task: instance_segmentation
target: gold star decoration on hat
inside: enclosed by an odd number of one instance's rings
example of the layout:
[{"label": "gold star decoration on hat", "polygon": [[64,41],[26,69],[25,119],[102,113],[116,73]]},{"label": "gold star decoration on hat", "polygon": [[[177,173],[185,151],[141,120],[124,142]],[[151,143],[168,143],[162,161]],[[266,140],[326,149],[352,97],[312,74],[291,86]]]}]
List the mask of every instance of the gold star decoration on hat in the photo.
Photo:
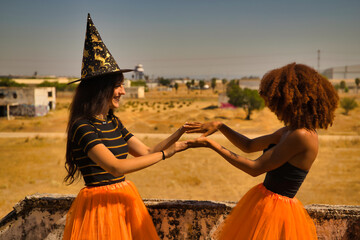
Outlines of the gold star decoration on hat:
[{"label": "gold star decoration on hat", "polygon": [[89,14],[88,15],[87,20],[87,24],[83,54],[81,73],[81,79],[79,79],[69,83],[69,84],[75,82],[98,76],[109,73],[118,72],[120,73],[134,71],[131,69],[120,69],[115,60],[111,54],[102,40]]}]

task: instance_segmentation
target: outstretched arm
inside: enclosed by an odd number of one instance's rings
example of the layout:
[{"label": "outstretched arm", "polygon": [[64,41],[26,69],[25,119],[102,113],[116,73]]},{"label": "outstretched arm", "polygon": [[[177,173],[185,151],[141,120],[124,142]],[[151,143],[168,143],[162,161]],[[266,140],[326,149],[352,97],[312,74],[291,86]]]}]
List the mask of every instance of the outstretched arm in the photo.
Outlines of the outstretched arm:
[{"label": "outstretched arm", "polygon": [[185,131],[188,133],[203,133],[201,137],[205,137],[217,131],[219,131],[233,144],[241,150],[248,153],[253,152],[260,151],[266,148],[271,144],[277,144],[280,140],[281,137],[287,128],[284,127],[271,134],[262,136],[252,139],[249,138],[235,131],[223,123],[217,121],[215,122],[201,123],[197,122],[185,124],[185,127],[190,130]]},{"label": "outstretched arm", "polygon": [[182,136],[186,129],[186,127],[182,126],[180,128],[167,138],[151,148],[147,146],[137,138],[134,136],[129,139],[127,143],[128,143],[129,149],[129,153],[135,157],[142,156],[152,153],[158,152],[162,150],[166,149],[173,144]]},{"label": "outstretched arm", "polygon": [[[150,166],[162,160],[163,158],[163,152],[157,152],[138,157],[131,159],[124,159],[118,160],[113,154],[104,144],[97,144],[88,151],[88,156],[96,163],[114,176],[122,176],[122,175],[140,170]],[[162,151],[164,151],[165,158],[168,158],[172,156],[178,151],[185,149],[182,145],[186,144],[183,142],[177,142],[166,149]]]},{"label": "outstretched arm", "polygon": [[247,173],[252,176],[256,176],[274,169],[280,166],[286,162],[290,160],[295,161],[297,158],[302,159],[305,157],[302,155],[306,151],[308,139],[305,141],[301,134],[295,133],[293,132],[282,138],[277,145],[265,153],[255,160],[251,160],[241,156],[223,147],[219,144],[213,140],[205,137],[201,137],[197,139],[185,141],[189,148],[206,147],[210,148],[216,152],[220,155],[231,164],[237,168]]},{"label": "outstretched arm", "polygon": [[278,130],[271,134],[265,135],[251,139],[235,131],[226,125],[225,124],[221,124],[218,129],[228,140],[238,148],[244,152],[249,153],[259,151],[261,151],[268,147],[271,144],[276,144],[280,141],[281,137],[286,130],[286,126]]},{"label": "outstretched arm", "polygon": [[173,144],[180,139],[181,136],[185,133],[186,129],[183,124],[180,128],[167,138],[156,145],[154,147],[150,148],[150,153],[160,151],[167,148],[171,145]]}]

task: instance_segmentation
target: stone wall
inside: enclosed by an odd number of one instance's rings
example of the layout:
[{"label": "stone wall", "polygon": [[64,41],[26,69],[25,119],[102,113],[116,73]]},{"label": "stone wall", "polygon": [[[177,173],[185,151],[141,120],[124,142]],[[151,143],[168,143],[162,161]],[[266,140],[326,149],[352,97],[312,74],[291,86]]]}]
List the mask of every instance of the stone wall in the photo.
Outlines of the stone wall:
[{"label": "stone wall", "polygon": [[[161,239],[213,239],[217,232],[219,226],[235,204],[236,203],[230,202],[196,201],[172,200],[144,200],[145,203],[153,219],[156,228]],[[61,239],[65,221],[66,214],[75,196],[71,195],[33,195],[26,198],[14,206],[14,210],[0,221],[0,239],[45,239],[50,240],[57,239]],[[309,205],[305,207],[316,224],[319,239],[360,239],[360,206],[315,205]]]}]

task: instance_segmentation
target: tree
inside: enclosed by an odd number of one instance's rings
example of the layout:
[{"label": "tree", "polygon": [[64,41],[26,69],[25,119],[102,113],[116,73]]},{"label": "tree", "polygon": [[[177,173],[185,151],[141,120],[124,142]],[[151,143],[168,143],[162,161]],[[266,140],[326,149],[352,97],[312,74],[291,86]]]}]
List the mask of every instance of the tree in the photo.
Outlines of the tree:
[{"label": "tree", "polygon": [[223,90],[224,91],[225,91],[225,87],[227,82],[227,80],[225,77],[223,80],[222,78]]},{"label": "tree", "polygon": [[199,83],[200,93],[203,88],[204,88],[205,82],[204,80],[200,80]]},{"label": "tree", "polygon": [[232,80],[228,85],[227,91],[227,95],[229,98],[229,103],[237,107],[241,107],[245,110],[246,114],[246,120],[250,120],[253,110],[259,110],[263,108],[264,106],[264,102],[262,98],[260,96],[257,90],[252,90],[247,88],[243,89],[240,88],[238,84],[236,84],[236,81]]},{"label": "tree", "polygon": [[358,78],[355,79],[356,89],[356,93],[358,93],[358,88],[360,83],[360,79]]},{"label": "tree", "polygon": [[174,87],[176,91],[176,94],[179,86],[177,82],[176,84],[175,82]]},{"label": "tree", "polygon": [[346,83],[343,79],[340,83],[340,87],[339,85],[340,89],[342,89],[344,92],[346,88]]},{"label": "tree", "polygon": [[351,98],[345,97],[340,100],[340,106],[345,110],[344,114],[347,115],[348,115],[349,111],[352,110],[358,106],[357,102],[356,102],[355,98]]},{"label": "tree", "polygon": [[236,89],[237,87],[240,88],[239,85],[239,80],[234,79],[232,80],[227,84],[227,88],[226,92],[229,93],[227,92],[231,91],[231,89]]},{"label": "tree", "polygon": [[216,87],[216,78],[212,78],[211,81],[211,87],[213,91],[213,93]]},{"label": "tree", "polygon": [[158,78],[158,80],[159,84],[165,86],[169,86],[171,83],[172,82],[168,79],[166,79],[162,77]]},{"label": "tree", "polygon": [[190,91],[191,85],[191,82],[186,82],[186,86],[189,94]]}]

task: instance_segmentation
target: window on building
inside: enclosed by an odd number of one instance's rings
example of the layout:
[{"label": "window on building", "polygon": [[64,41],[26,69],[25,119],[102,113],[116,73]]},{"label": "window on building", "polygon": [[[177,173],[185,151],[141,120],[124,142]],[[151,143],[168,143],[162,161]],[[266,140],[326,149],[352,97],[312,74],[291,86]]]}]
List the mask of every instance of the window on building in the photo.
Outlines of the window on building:
[{"label": "window on building", "polygon": [[48,93],[48,97],[52,97],[52,91],[49,91]]},{"label": "window on building", "polygon": [[13,98],[16,99],[17,97],[17,93],[15,91],[13,94]]}]

